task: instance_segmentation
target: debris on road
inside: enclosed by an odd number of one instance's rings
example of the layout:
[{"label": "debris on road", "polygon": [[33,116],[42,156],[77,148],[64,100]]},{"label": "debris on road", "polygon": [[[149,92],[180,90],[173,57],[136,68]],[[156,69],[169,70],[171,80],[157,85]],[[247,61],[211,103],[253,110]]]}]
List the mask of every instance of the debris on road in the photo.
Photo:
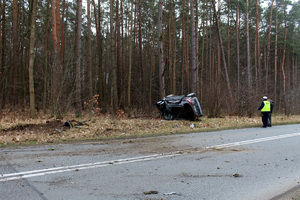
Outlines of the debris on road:
[{"label": "debris on road", "polygon": [[179,193],[175,192],[170,192],[168,193],[164,193],[164,195],[172,195],[183,196]]},{"label": "debris on road", "polygon": [[158,191],[152,190],[144,192],[144,195],[147,195],[158,194]]},{"label": "debris on road", "polygon": [[237,173],[232,176],[237,178],[239,177],[242,177],[242,175]]}]

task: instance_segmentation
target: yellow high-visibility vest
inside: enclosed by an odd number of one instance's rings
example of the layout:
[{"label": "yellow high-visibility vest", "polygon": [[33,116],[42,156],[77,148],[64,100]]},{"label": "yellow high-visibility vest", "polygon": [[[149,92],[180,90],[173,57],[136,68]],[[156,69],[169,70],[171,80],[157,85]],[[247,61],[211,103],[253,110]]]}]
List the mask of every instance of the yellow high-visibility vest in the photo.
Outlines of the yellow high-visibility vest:
[{"label": "yellow high-visibility vest", "polygon": [[261,110],[261,112],[270,112],[271,110],[271,103],[268,101],[264,101],[264,106]]}]

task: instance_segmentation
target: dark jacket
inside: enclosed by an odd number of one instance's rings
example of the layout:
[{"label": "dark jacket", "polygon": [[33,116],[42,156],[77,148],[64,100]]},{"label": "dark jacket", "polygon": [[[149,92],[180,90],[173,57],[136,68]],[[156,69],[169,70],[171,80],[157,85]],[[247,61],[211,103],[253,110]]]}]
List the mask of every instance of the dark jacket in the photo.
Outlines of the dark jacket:
[{"label": "dark jacket", "polygon": [[270,111],[272,114],[274,106],[274,102],[271,100],[270,99],[271,109]]}]

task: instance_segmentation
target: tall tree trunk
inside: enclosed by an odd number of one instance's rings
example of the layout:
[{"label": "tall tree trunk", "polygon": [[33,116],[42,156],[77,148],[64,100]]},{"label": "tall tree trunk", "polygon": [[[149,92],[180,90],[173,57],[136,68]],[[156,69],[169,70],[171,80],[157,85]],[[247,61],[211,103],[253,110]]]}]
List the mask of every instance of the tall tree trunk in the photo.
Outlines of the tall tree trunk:
[{"label": "tall tree trunk", "polygon": [[239,42],[239,6],[237,6],[236,11],[237,15],[236,13],[236,26],[235,24],[236,32],[236,60],[237,76],[237,90],[239,94],[241,86],[240,81],[240,59]]},{"label": "tall tree trunk", "polygon": [[14,105],[18,104],[17,103],[17,99],[18,99],[17,95],[18,73],[18,5],[17,0],[13,0],[13,33],[12,31],[13,39],[13,58],[12,62],[13,76],[13,84],[12,99],[11,99]]},{"label": "tall tree trunk", "polygon": [[91,5],[90,4],[90,0],[87,0],[87,12],[88,26],[88,30],[87,47],[87,56],[88,74],[88,86],[89,96],[90,106],[89,104],[90,113],[92,112],[93,104],[93,89],[92,78],[93,80],[92,73],[92,63],[91,46],[91,13],[90,9]]},{"label": "tall tree trunk", "polygon": [[261,74],[261,59],[260,46],[259,29],[259,21],[258,4],[258,0],[256,0],[256,48],[257,52],[256,50],[257,67],[257,74],[258,74],[256,78],[257,78],[256,82],[259,83],[256,85],[260,86],[261,78],[262,77]]},{"label": "tall tree trunk", "polygon": [[[230,32],[231,28],[230,13],[231,12],[228,12],[227,17],[227,23],[228,21],[227,26],[227,63],[229,75],[230,77],[231,67],[231,30]],[[231,4],[229,1],[228,3],[228,11],[230,10],[230,6]]]},{"label": "tall tree trunk", "polygon": [[[18,88],[22,88],[21,90],[17,88],[18,96],[23,98],[20,99],[23,99],[23,104],[26,105],[26,99],[28,96],[27,94],[29,90],[28,88],[28,84],[26,82],[27,76],[25,77],[26,70],[28,73],[28,68],[29,48],[29,44],[25,45],[25,37],[22,37],[18,36],[18,50],[19,57],[18,64],[18,73],[17,77],[18,82],[17,84]],[[29,16],[29,20],[25,20],[25,13],[21,11],[26,10],[25,5],[25,3],[19,1],[18,6],[19,6],[18,10],[18,25],[19,23],[18,34],[22,32],[23,34],[26,29],[26,27],[30,27],[31,26],[30,15]],[[28,32],[28,33],[26,38],[30,38],[30,32]],[[33,3],[30,3],[30,7],[32,7],[31,4]]]},{"label": "tall tree trunk", "polygon": [[[217,71],[214,79],[217,80],[221,80],[221,70],[222,72],[221,67],[222,63],[221,59],[222,61],[221,56],[222,58],[221,53],[221,48],[220,43],[218,43],[217,54]],[[218,84],[219,88],[221,85],[222,84]],[[216,83],[220,83],[219,81]]]},{"label": "tall tree trunk", "polygon": [[57,35],[57,31],[56,14],[56,0],[52,0],[51,3],[51,9],[52,25],[52,36],[53,50],[55,57],[57,53],[57,46],[58,40]]},{"label": "tall tree trunk", "polygon": [[131,84],[132,68],[132,42],[133,26],[133,4],[134,4],[133,0],[131,0],[131,4],[130,15],[129,19],[130,23],[129,40],[129,61],[128,78],[128,89],[127,94],[128,100],[127,98],[128,107],[132,106],[131,105]]},{"label": "tall tree trunk", "polygon": [[[60,4],[61,0],[56,0],[56,9],[55,13],[56,17],[56,31],[57,37],[56,35],[57,41],[56,40],[57,65],[57,71],[58,69],[57,79],[59,82],[58,86],[57,91],[59,91],[59,100],[55,103],[59,104],[63,104],[64,102],[62,101],[64,93],[63,90],[64,85],[63,84],[63,77],[62,62],[62,58],[60,53],[61,47],[61,35],[60,37],[61,31],[61,24],[60,11],[61,7]],[[62,114],[62,106],[60,106],[59,109],[59,114]]]},{"label": "tall tree trunk", "polygon": [[207,32],[206,37],[206,44],[207,42],[206,49],[206,62],[205,62],[207,66],[208,70],[208,79],[206,79],[209,84],[210,89],[212,85],[212,66],[211,62],[212,58],[212,53],[211,49],[212,45],[212,39],[211,41],[212,35],[212,29],[211,25],[207,25],[209,24],[213,24],[212,15],[211,9],[209,9],[209,15],[208,13],[206,14],[210,16],[209,17],[206,22],[206,28]]},{"label": "tall tree trunk", "polygon": [[[217,70],[215,79],[218,80],[221,80],[221,61],[222,63],[221,58],[221,48],[220,43],[218,43],[218,47],[217,51],[218,49],[217,58]],[[220,20],[221,4],[220,0],[218,0],[218,10],[217,15],[219,22]],[[218,88],[217,92],[219,92],[221,84],[219,84],[220,82],[218,81]],[[217,28],[221,29],[221,24],[218,24],[219,27]]]},{"label": "tall tree trunk", "polygon": [[164,60],[163,39],[162,22],[162,16],[163,4],[163,0],[159,0],[159,6],[158,10],[159,14],[158,29],[158,39],[159,57],[159,90],[160,98],[163,98],[165,95],[165,65]]},{"label": "tall tree trunk", "polygon": [[190,4],[191,18],[191,22],[190,20],[191,26],[191,77],[192,75],[191,80],[192,84],[191,91],[192,92],[196,93],[197,91],[197,74],[196,57],[196,42],[195,25],[195,21],[194,4],[194,0],[190,0]]},{"label": "tall tree trunk", "polygon": [[[186,85],[186,91],[190,91],[190,69],[189,60],[190,62],[189,56],[190,52],[189,43],[190,39],[189,41],[189,34],[185,34],[185,49],[183,51],[185,55],[185,63],[184,61],[185,65],[186,79],[187,80]],[[188,30],[188,25],[187,26],[186,30],[187,28]],[[188,24],[188,22],[186,23]]]},{"label": "tall tree trunk", "polygon": [[176,72],[177,68],[177,44],[176,31],[176,27],[175,10],[175,4],[174,0],[173,0],[172,5],[173,3],[173,26],[172,24],[173,30],[173,45],[174,43],[173,50],[173,76],[172,80],[173,78],[172,84],[173,82],[173,89],[172,93],[175,94],[176,94],[177,89],[176,86],[176,82],[177,82],[176,78],[177,70]]},{"label": "tall tree trunk", "polygon": [[199,23],[199,6],[198,1],[195,1],[195,33],[195,40],[196,46],[195,44],[196,52],[196,68],[197,66],[196,73],[196,82],[197,88],[196,93],[198,96],[199,99],[200,89],[200,84],[199,86],[200,81],[199,80],[200,76],[199,72],[200,72],[199,56],[199,37],[200,27],[198,27]]},{"label": "tall tree trunk", "polygon": [[270,50],[271,36],[271,32],[272,18],[273,6],[274,0],[272,0],[271,8],[270,13],[269,29],[268,31],[267,48],[267,55],[265,68],[266,70],[266,76],[265,80],[266,79],[265,91],[267,94],[268,82],[269,69],[270,61]]},{"label": "tall tree trunk", "polygon": [[[45,114],[48,107],[49,109],[48,105],[49,91],[48,92],[49,85],[48,81],[50,80],[48,72],[48,58],[49,52],[48,54],[49,48],[49,34],[44,34],[44,47],[45,45],[44,52],[44,63],[43,63],[45,75],[44,73],[43,95],[43,101],[42,99],[43,104],[43,108]],[[50,27],[51,26],[49,12],[48,10],[50,10],[50,1],[47,1],[46,8],[47,8],[47,12],[45,15],[45,24],[44,31],[45,33],[49,33]]]},{"label": "tall tree trunk", "polygon": [[30,104],[30,116],[31,118],[35,118],[36,117],[35,100],[34,80],[34,53],[35,35],[35,27],[37,11],[37,0],[33,0],[33,5],[31,16],[31,23],[30,38],[30,42],[29,53],[30,51],[29,60],[29,86]]},{"label": "tall tree trunk", "polygon": [[115,23],[116,30],[115,28],[116,34],[115,33],[116,38],[116,42],[115,40],[116,46],[116,57],[117,75],[117,81],[118,79],[117,85],[117,89],[119,104],[121,101],[122,96],[121,98],[122,91],[121,93],[122,81],[122,68],[121,63],[120,46],[120,24],[119,7],[119,0],[116,0],[116,25]]},{"label": "tall tree trunk", "polygon": [[[152,101],[153,82],[153,80],[155,76],[156,57],[155,56],[157,51],[155,51],[155,36],[156,35],[152,34],[152,38],[151,53],[151,65],[150,82],[150,89],[149,94],[150,92],[149,105],[150,105]],[[154,29],[155,25],[156,10],[155,3],[157,2],[153,1],[152,4],[152,22],[152,26]]]},{"label": "tall tree trunk", "polygon": [[[99,100],[98,98],[99,105],[103,105],[105,91],[104,87],[103,68],[102,62],[103,58],[102,49],[102,43],[101,24],[101,4],[100,0],[98,0],[98,11],[97,11],[96,7],[95,2],[96,1],[92,0],[92,3],[94,7],[94,14],[96,29],[97,43],[98,57],[97,55],[98,61],[98,65],[99,73],[98,78],[99,76]],[[97,14],[98,13],[98,16]]]},{"label": "tall tree trunk", "polygon": [[51,2],[51,6],[52,26],[52,33],[53,53],[53,58],[52,69],[52,73],[51,96],[52,94],[51,99],[52,99],[51,104],[51,111],[52,115],[57,115],[58,113],[57,109],[58,103],[57,105],[59,94],[59,92],[58,87],[59,89],[58,83],[59,85],[58,79],[59,81],[58,74],[58,58],[57,45],[58,41],[57,36],[57,32],[56,13],[56,0],[52,0]]},{"label": "tall tree trunk", "polygon": [[61,66],[64,66],[64,61],[65,47],[65,43],[64,45],[65,39],[65,35],[64,30],[65,32],[64,28],[65,30],[64,26],[65,14],[65,0],[63,0],[62,15],[61,31],[60,40],[61,41],[60,54]]},{"label": "tall tree trunk", "polygon": [[1,91],[0,98],[0,113],[5,104],[5,93],[6,95],[5,86],[5,82],[6,76],[5,78],[6,71],[4,67],[5,66],[6,44],[5,42],[6,38],[6,27],[5,29],[6,17],[5,13],[6,7],[6,0],[3,0],[3,2],[1,6],[2,11],[1,13],[2,19],[0,23],[1,23],[1,48],[1,58],[0,63],[1,67],[0,74],[0,82]]},{"label": "tall tree trunk", "polygon": [[[61,23],[60,18],[60,0],[56,0],[56,12],[55,10],[56,16],[56,22],[57,34],[56,32],[57,36],[58,41],[60,38]],[[60,43],[59,41],[57,45],[58,45],[59,47]],[[59,50],[59,48],[56,49]]]},{"label": "tall tree trunk", "polygon": [[[2,19],[4,11],[5,1],[2,3],[2,0],[0,0],[0,19],[1,17],[0,26],[0,87],[3,88],[3,86],[1,84],[3,83],[2,79],[3,75],[3,73],[4,65],[3,67],[1,60],[2,62],[2,57],[3,53],[2,55],[3,47],[3,37],[2,28],[4,24],[2,23],[3,17]],[[1,114],[2,102],[3,90],[1,91],[0,92],[0,112]]]},{"label": "tall tree trunk", "polygon": [[76,78],[75,82],[76,86],[76,109],[75,113],[76,117],[81,117],[82,115],[81,95],[81,55],[82,57],[81,48],[81,37],[82,19],[82,0],[77,0],[77,21],[76,40],[75,38],[76,46],[76,51],[75,49],[76,57]]},{"label": "tall tree trunk", "polygon": [[249,28],[249,4],[248,0],[246,0],[246,32],[247,54],[247,83],[248,89],[247,87],[248,94],[249,96],[249,91],[251,96],[252,87],[250,86],[252,85],[251,81],[251,77],[250,62],[250,45]]},{"label": "tall tree trunk", "polygon": [[100,99],[99,97],[100,103],[100,105],[102,105],[101,102],[103,102],[106,95],[105,79],[104,77],[103,60],[103,53],[102,49],[103,43],[102,28],[101,23],[102,19],[101,4],[101,0],[98,0],[98,21],[99,27],[98,25],[99,33],[99,40],[98,44],[99,52],[99,70],[100,68],[99,75],[99,81],[100,85],[99,89],[100,89],[99,93]]},{"label": "tall tree trunk", "polygon": [[[125,48],[124,31],[124,13],[123,0],[120,0],[120,16],[121,14],[120,22],[121,36],[120,34],[121,39],[120,43],[121,47],[121,61],[120,59],[122,73],[123,71],[125,74],[126,59]],[[126,94],[126,81],[125,76],[122,75],[122,79],[118,81],[121,82],[121,98],[122,105],[126,106],[126,98],[125,100]]]},{"label": "tall tree trunk", "polygon": [[218,37],[219,44],[221,48],[222,59],[225,75],[225,76],[227,87],[229,94],[230,100],[230,104],[233,105],[233,97],[231,87],[230,81],[228,73],[226,61],[225,57],[225,53],[224,53],[221,31],[219,27],[220,27],[220,23],[218,18],[215,6],[215,0],[212,0],[214,15],[215,20],[216,18],[216,25],[217,29]]},{"label": "tall tree trunk", "polygon": [[[185,43],[186,45],[185,40],[185,0],[183,0],[182,3],[183,4],[182,7],[182,15],[181,13],[182,17],[182,63],[181,61],[182,66],[180,67],[182,67],[181,72],[181,93],[183,93],[184,89],[184,82],[185,84],[184,77],[184,71],[186,74],[185,63],[185,59],[186,61],[185,56],[186,56],[185,51],[186,47],[185,49]],[[187,77],[187,74],[186,75]]]},{"label": "tall tree trunk", "polygon": [[[201,60],[200,81],[200,100],[202,103],[203,99],[203,88],[204,90],[203,84],[204,86],[203,81],[204,83],[203,79],[204,69],[206,65],[204,64],[205,58],[204,60],[205,52],[204,54],[205,44],[205,35],[209,34],[208,33],[207,30],[208,30],[206,25],[205,20],[203,20],[202,25],[202,39],[201,56]],[[207,44],[206,46],[208,46]]]},{"label": "tall tree trunk", "polygon": [[114,10],[114,0],[110,0],[110,32],[111,42],[111,60],[112,72],[112,76],[111,81],[112,79],[111,90],[111,105],[112,111],[111,109],[112,114],[115,114],[117,111],[118,107],[118,103],[117,84],[117,68],[116,64],[115,43],[115,38],[114,19],[114,14],[113,16]]},{"label": "tall tree trunk", "polygon": [[274,88],[275,92],[274,90],[275,98],[275,102],[277,102],[277,80],[278,68],[277,70],[278,66],[277,64],[278,56],[277,48],[278,42],[278,34],[277,36],[278,32],[277,33],[278,29],[278,10],[276,10],[276,16],[275,31],[275,55],[274,66],[275,70],[274,75],[274,81],[275,85],[274,83],[275,89]]},{"label": "tall tree trunk", "polygon": [[59,54],[60,46],[60,0],[52,0],[51,3],[52,28],[52,35],[53,51],[52,76],[51,93],[52,97],[51,110],[52,115],[59,117],[61,117],[62,113],[63,102],[62,101],[62,88],[63,84],[62,67],[60,60],[60,52]]},{"label": "tall tree trunk", "polygon": [[36,117],[35,104],[34,82],[33,68],[34,64],[34,52],[35,34],[35,25],[37,10],[37,0],[33,0],[32,10],[31,17],[31,23],[30,36],[29,55],[29,65],[28,69],[29,81],[29,88],[30,106],[30,116],[31,118],[35,118]]},{"label": "tall tree trunk", "polygon": [[173,66],[172,53],[172,33],[171,28],[173,14],[172,16],[172,2],[173,1],[169,0],[169,13],[168,20],[169,18],[168,25],[168,56],[167,60],[169,71],[169,76],[170,84],[169,82],[170,88],[170,92],[168,93],[174,94],[173,91],[173,80],[172,76],[173,72],[172,70],[173,70],[172,64]]},{"label": "tall tree trunk", "polygon": [[[139,43],[139,59],[141,78],[140,77],[141,83],[141,87],[142,95],[144,95],[144,88],[145,86],[144,81],[143,58],[142,41],[142,21],[141,4],[141,0],[139,0],[138,3],[138,17],[139,29],[138,33]],[[143,105],[144,103],[144,98],[142,98],[143,100]]]},{"label": "tall tree trunk", "polygon": [[286,48],[287,31],[286,13],[286,8],[284,8],[284,26],[285,24],[284,31],[284,43],[282,57],[281,69],[282,73],[282,77],[283,91],[283,101],[285,113],[287,115],[289,113],[287,108],[286,89],[286,77],[285,70],[284,65],[285,67]]}]

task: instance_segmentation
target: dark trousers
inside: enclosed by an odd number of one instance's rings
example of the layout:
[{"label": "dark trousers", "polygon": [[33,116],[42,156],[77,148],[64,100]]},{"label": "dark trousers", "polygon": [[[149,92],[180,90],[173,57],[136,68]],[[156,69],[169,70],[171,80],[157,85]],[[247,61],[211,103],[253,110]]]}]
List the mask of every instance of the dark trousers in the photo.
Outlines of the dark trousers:
[{"label": "dark trousers", "polygon": [[268,116],[267,123],[267,124],[270,128],[272,125],[272,113],[270,112]]},{"label": "dark trousers", "polygon": [[261,112],[262,116],[263,127],[267,127],[268,123],[268,119],[270,112]]}]

